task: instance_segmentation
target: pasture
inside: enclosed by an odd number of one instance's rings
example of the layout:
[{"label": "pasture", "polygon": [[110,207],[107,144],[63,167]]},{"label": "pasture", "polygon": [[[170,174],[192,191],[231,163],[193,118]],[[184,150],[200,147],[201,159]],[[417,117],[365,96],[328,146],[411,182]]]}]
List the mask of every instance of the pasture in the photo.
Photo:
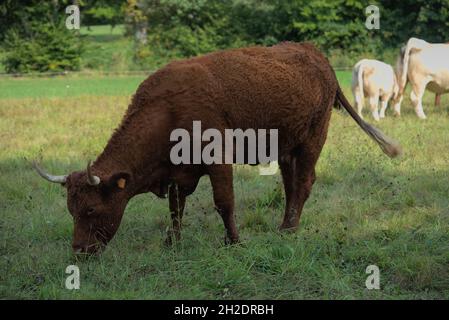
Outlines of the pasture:
[{"label": "pasture", "polygon": [[[45,182],[32,170],[29,160],[37,158],[48,171],[59,174],[85,168],[87,161],[96,157],[101,151],[126,109],[132,94],[143,77],[92,77],[0,79],[0,298],[67,299],[139,298],[155,299],[449,299],[449,96],[443,96],[441,108],[433,107],[433,95],[425,94],[425,109],[428,119],[421,122],[413,112],[408,95],[403,104],[401,119],[392,118],[392,110],[387,109],[387,118],[376,126],[400,142],[404,150],[403,157],[392,160],[383,155],[347,114],[334,110],[327,141],[317,167],[317,179],[311,196],[305,206],[298,231],[292,234],[281,234],[277,230],[283,215],[284,201],[280,174],[259,177],[257,167],[235,166],[236,217],[242,243],[234,246],[223,245],[224,229],[220,218],[213,208],[211,188],[207,177],[203,177],[197,190],[187,201],[182,241],[171,248],[164,247],[165,230],[170,221],[167,201],[148,194],[137,196],[128,205],[120,229],[102,256],[77,261],[71,253],[72,219],[66,208],[65,190],[59,186]],[[72,264],[79,266],[81,274],[81,289],[72,291],[65,289],[66,267]],[[377,265],[380,269],[380,290],[368,290],[365,286],[367,265]],[[338,72],[340,82],[350,100],[350,72]],[[372,122],[366,105],[364,118]]]}]

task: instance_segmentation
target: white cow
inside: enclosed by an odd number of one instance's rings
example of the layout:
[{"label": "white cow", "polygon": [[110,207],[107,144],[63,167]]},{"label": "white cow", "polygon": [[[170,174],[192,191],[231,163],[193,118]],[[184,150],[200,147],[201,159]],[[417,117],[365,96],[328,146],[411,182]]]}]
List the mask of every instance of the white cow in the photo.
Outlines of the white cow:
[{"label": "white cow", "polygon": [[426,118],[423,110],[422,99],[426,88],[430,91],[439,95],[449,92],[449,44],[434,44],[412,37],[402,49],[396,65],[396,70],[400,88],[399,96],[394,106],[395,114],[400,116],[400,108],[404,91],[408,81],[410,81],[412,87],[411,98],[415,111],[419,118],[424,119]]},{"label": "white cow", "polygon": [[[365,96],[369,97],[369,103],[372,114],[376,121],[385,117],[385,111],[388,105],[390,98],[397,98],[399,92],[399,88],[395,73],[391,66],[383,62],[377,60],[363,59],[356,64],[353,69],[352,82],[352,89],[359,116],[362,117],[362,112]],[[379,97],[381,101],[381,106],[380,115],[378,109]]]}]

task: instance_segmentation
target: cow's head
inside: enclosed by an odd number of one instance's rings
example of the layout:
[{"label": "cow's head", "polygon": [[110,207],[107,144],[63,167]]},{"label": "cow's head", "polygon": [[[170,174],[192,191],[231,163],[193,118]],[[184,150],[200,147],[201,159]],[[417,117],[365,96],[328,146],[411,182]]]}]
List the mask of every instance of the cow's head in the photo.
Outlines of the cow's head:
[{"label": "cow's head", "polygon": [[74,229],[72,246],[75,254],[84,253],[91,254],[100,252],[112,238],[118,229],[124,211],[127,203],[130,197],[130,193],[127,188],[130,178],[130,174],[122,172],[113,174],[109,176],[97,176],[92,174],[89,162],[86,170],[82,171],[76,171],[68,175],[60,176],[54,176],[45,172],[34,162],[34,167],[41,176],[50,182],[59,183],[67,189],[67,205],[74,222]]}]

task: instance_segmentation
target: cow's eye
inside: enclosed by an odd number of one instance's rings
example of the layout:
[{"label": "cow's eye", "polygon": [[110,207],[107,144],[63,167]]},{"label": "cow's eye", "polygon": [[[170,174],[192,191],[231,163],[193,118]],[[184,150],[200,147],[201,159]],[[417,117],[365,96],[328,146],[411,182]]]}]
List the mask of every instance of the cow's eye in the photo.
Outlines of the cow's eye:
[{"label": "cow's eye", "polygon": [[94,212],[95,214],[95,209],[93,208],[88,208],[87,213],[89,215],[93,214]]}]

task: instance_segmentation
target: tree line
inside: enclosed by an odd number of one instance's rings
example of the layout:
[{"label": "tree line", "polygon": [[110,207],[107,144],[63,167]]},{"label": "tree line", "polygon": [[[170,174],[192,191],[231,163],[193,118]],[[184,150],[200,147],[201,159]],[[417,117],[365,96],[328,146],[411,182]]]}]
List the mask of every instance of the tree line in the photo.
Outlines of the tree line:
[{"label": "tree line", "polygon": [[[168,0],[80,0],[76,1],[64,0],[43,1],[33,0],[16,1],[6,0],[0,5],[0,44],[5,53],[4,64],[8,72],[79,70],[83,44],[79,32],[66,30],[64,22],[67,16],[64,10],[67,5],[76,3],[81,9],[81,26],[104,24],[112,25],[125,24],[126,36],[135,39],[134,58],[138,60],[157,55],[172,57],[188,57],[220,49],[245,46],[254,44],[270,45],[283,41],[311,41],[327,53],[337,50],[354,54],[367,53],[378,54],[392,48],[397,48],[413,35],[431,42],[448,42],[449,12],[449,0],[406,0],[398,1],[380,0],[376,1],[346,0]],[[366,17],[365,8],[371,4],[378,6],[380,11],[380,30],[368,30],[365,25]]]}]

